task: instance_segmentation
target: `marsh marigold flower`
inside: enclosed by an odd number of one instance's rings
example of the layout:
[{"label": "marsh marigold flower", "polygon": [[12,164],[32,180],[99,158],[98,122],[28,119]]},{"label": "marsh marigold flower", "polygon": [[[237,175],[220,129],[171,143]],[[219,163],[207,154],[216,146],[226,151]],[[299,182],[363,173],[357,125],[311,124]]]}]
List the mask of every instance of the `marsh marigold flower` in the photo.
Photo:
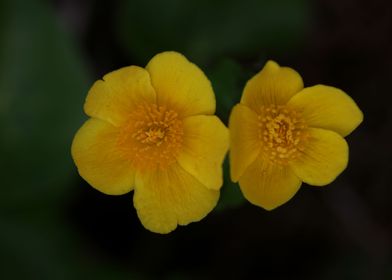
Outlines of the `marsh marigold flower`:
[{"label": "marsh marigold flower", "polygon": [[229,122],[229,126],[231,138],[230,149],[231,176],[233,181],[238,182],[245,197],[252,203],[268,210],[274,209],[291,199],[300,187],[302,182],[317,186],[322,186],[330,183],[346,168],[348,161],[348,146],[344,138],[354,130],[362,121],[363,115],[353,100],[342,91],[336,88],[322,85],[304,88],[301,76],[291,68],[281,67],[273,61],[269,61],[262,70],[246,83],[240,103],[234,107]]},{"label": "marsh marigold flower", "polygon": [[174,52],[164,52],[153,57],[145,69],[135,66],[125,67],[104,76],[102,80],[95,82],[88,94],[84,107],[86,114],[91,117],[80,129],[75,136],[72,147],[72,155],[81,176],[96,189],[106,194],[121,195],[134,190],[133,202],[140,220],[147,229],[159,233],[167,233],[175,229],[177,224],[182,225],[201,220],[214,208],[219,197],[219,190],[222,184],[222,162],[227,151],[229,142],[228,130],[214,114],[215,110],[215,98],[210,82],[199,68],[190,62],[181,54]]}]

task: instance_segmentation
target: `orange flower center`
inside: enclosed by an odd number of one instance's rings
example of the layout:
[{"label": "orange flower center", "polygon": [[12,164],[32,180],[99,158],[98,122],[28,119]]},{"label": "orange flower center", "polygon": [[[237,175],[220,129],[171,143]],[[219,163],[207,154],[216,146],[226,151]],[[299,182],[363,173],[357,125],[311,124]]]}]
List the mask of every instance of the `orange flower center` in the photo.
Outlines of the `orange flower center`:
[{"label": "orange flower center", "polygon": [[119,145],[127,155],[135,168],[139,170],[150,169],[160,169],[165,168],[176,161],[176,158],[181,148],[183,140],[183,124],[176,112],[165,107],[154,104],[145,104],[138,107],[130,116],[127,124],[122,130],[119,140]]},{"label": "orange flower center", "polygon": [[268,106],[263,106],[258,117],[259,123],[259,138],[263,144],[263,149],[268,158],[275,163],[282,164],[286,164],[291,160],[298,156],[299,151],[303,150],[303,145],[307,136],[306,131],[305,133],[306,124],[299,113],[291,108],[280,105],[270,105]]}]

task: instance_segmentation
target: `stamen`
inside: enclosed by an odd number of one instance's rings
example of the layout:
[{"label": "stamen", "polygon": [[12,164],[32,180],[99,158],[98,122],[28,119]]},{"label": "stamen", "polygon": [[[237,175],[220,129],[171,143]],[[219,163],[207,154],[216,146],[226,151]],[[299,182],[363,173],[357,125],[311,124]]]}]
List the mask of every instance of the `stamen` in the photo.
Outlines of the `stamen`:
[{"label": "stamen", "polygon": [[306,128],[306,124],[299,113],[293,109],[286,106],[278,105],[270,105],[268,106],[263,106],[260,111],[258,118],[259,136],[260,141],[263,143],[263,150],[269,160],[275,163],[285,165],[291,160],[296,158],[298,155],[307,138]]},{"label": "stamen", "polygon": [[154,104],[144,104],[136,109],[130,116],[127,125],[123,128],[119,139],[118,144],[135,167],[140,170],[151,169],[162,169],[175,162],[177,156],[181,148],[183,140],[183,125],[176,112],[165,107]]}]

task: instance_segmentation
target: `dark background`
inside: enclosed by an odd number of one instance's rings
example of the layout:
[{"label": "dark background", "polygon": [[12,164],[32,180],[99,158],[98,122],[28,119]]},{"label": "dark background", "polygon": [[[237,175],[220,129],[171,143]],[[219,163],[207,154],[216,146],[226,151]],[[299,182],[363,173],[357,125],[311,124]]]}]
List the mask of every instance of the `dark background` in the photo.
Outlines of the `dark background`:
[{"label": "dark background", "polygon": [[[392,112],[391,108],[392,54],[392,4],[388,1],[321,0],[235,1],[228,0],[102,1],[59,0],[55,1],[1,0],[0,8],[0,279],[9,279],[248,279],[392,279],[392,185]],[[164,50],[180,51],[203,69],[211,80],[217,96],[217,114],[226,124],[231,107],[238,101],[245,82],[263,66],[268,58],[291,67],[300,72],[307,86],[322,83],[343,89],[355,100],[364,113],[364,123],[347,138],[350,146],[350,162],[346,171],[330,185],[321,189],[304,185],[292,200],[272,212],[253,206],[243,199],[236,185],[229,182],[226,162],[226,179],[218,207],[202,221],[178,229],[167,235],[152,234],[141,226],[132,204],[132,193],[121,196],[107,196],[96,191],[80,178],[70,156],[70,144],[75,133],[86,118],[82,111],[83,101],[91,84],[106,73],[127,65],[144,66],[153,55]]]}]

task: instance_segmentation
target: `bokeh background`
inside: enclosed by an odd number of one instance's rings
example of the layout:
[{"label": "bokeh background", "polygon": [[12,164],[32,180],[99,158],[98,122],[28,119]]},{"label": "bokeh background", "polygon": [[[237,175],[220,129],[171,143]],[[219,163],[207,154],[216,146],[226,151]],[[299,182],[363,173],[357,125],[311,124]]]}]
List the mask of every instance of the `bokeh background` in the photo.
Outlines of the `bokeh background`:
[{"label": "bokeh background", "polygon": [[[392,5],[390,1],[322,0],[240,0],[93,1],[67,0],[46,1],[20,0],[1,0],[0,6],[0,279],[312,279],[392,279],[392,143],[391,79],[392,75]],[[82,109],[85,96],[92,83],[110,71],[129,65],[144,66],[153,55],[164,50],[180,51],[203,69],[211,80],[217,96],[217,114],[226,124],[231,107],[238,101],[245,82],[263,66],[268,58],[300,71],[307,86],[321,83],[341,88],[354,98],[364,113],[365,119],[361,126],[348,137],[351,156],[348,168],[334,183],[322,189],[304,185],[291,201],[270,213],[244,201],[236,185],[229,182],[226,162],[226,176],[220,202],[216,209],[201,222],[179,228],[169,235],[154,234],[144,229],[137,218],[132,202],[132,193],[121,196],[107,196],[93,189],[78,174],[70,156],[70,146],[74,133],[86,119]]]}]

